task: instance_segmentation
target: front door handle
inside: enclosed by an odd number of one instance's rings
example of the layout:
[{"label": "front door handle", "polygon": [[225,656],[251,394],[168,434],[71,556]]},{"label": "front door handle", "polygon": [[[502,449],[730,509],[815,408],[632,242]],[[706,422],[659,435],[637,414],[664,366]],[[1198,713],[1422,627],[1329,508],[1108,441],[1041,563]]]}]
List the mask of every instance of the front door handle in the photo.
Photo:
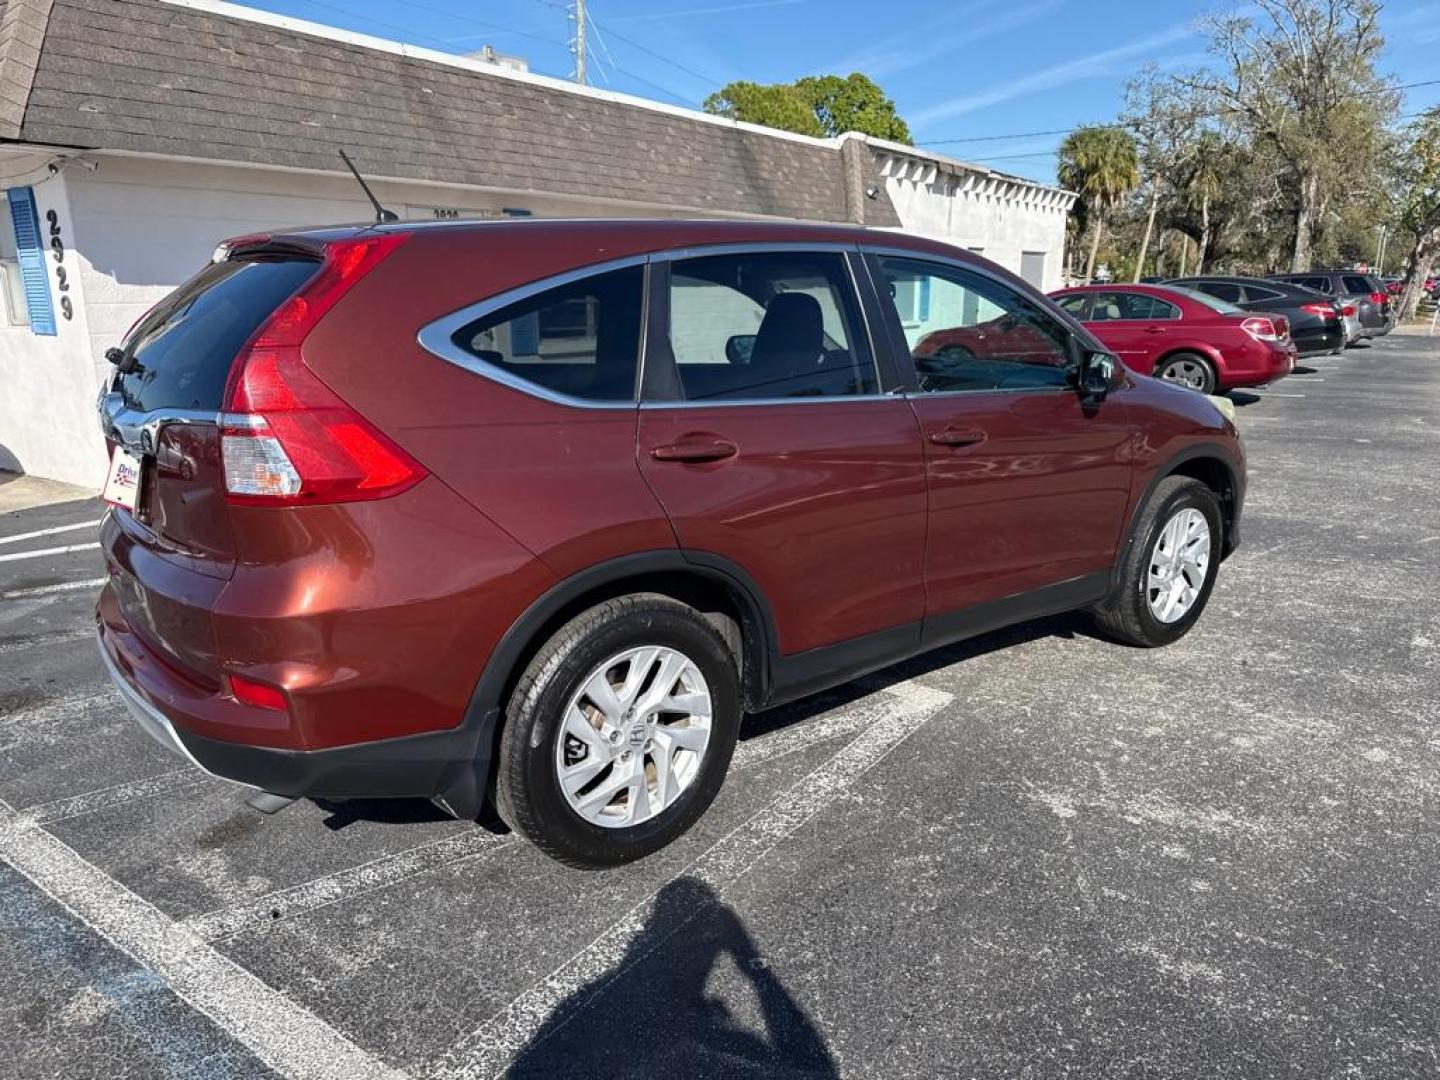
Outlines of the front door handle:
[{"label": "front door handle", "polygon": [[952,447],[960,447],[977,444],[984,441],[987,437],[986,432],[978,429],[947,429],[930,434],[929,439],[934,444]]},{"label": "front door handle", "polygon": [[651,449],[651,457],[657,461],[666,461],[696,463],[714,462],[734,457],[739,449],[734,443],[721,439],[706,439],[708,440],[683,441]]}]

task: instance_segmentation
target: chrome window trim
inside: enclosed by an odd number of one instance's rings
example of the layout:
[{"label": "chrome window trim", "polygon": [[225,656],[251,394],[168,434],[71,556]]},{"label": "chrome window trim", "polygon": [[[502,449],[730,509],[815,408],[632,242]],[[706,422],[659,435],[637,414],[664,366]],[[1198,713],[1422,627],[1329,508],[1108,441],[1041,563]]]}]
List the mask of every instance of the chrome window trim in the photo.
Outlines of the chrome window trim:
[{"label": "chrome window trim", "polygon": [[[1017,291],[1014,283],[976,264],[949,256],[900,247],[876,246],[860,244],[861,254],[871,254],[880,258],[891,257],[908,259],[920,262],[933,262],[982,276],[1012,291]],[[928,391],[918,388],[906,393],[919,399],[924,398],[1008,394],[1075,393],[1073,382],[1061,386],[1016,388],[994,388],[962,390]],[[1066,329],[1066,319],[1079,323],[1073,316],[1062,312],[1064,318],[1055,318],[1052,311],[1052,317],[1062,329]],[[1047,295],[1039,294],[1058,311],[1060,307]],[[883,302],[887,297],[877,289],[877,293]],[[1079,360],[1075,372],[1078,376]],[[1078,345],[1085,346],[1081,340]],[[1060,369],[1068,372],[1070,368]]]},{"label": "chrome window trim", "polygon": [[[733,254],[797,251],[852,253],[859,249],[855,243],[794,241],[703,244],[633,255],[590,264],[533,281],[456,310],[423,326],[417,333],[417,341],[427,352],[468,372],[536,398],[567,407],[592,410],[632,410],[638,405],[647,349],[649,290],[648,265],[654,262]],[[529,381],[482,361],[453,343],[453,334],[466,324],[545,291],[608,272],[635,266],[646,266],[637,361],[636,389],[629,401],[603,401],[564,394]],[[870,362],[880,384],[874,345],[861,304],[860,318],[871,350]],[[812,399],[753,399],[729,404],[801,403]],[[845,260],[855,301],[860,304],[858,288],[849,260]],[[672,406],[690,403],[671,402],[657,403]]]},{"label": "chrome window trim", "polygon": [[643,410],[669,409],[718,408],[749,406],[841,404],[855,402],[894,401],[902,399],[902,394],[881,394],[812,396],[781,398],[726,399],[691,401],[641,401],[638,407]]},{"label": "chrome window trim", "polygon": [[[567,395],[521,378],[501,368],[486,363],[453,343],[453,335],[464,326],[513,304],[547,291],[617,270],[647,265],[650,254],[639,254],[591,264],[533,281],[463,307],[425,325],[417,332],[417,342],[429,353],[468,372],[536,398],[567,407],[595,410],[633,410],[636,406],[636,390],[632,388],[631,399],[622,401],[605,401]],[[648,273],[642,279],[641,326],[637,341],[636,388],[642,373],[646,329],[644,321],[647,313]]]}]

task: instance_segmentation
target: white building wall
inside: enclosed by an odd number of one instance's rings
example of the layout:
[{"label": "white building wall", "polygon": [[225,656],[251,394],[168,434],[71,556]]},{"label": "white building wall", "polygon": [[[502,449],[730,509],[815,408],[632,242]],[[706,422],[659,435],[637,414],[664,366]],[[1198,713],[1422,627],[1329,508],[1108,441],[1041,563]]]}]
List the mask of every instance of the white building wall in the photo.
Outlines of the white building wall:
[{"label": "white building wall", "polygon": [[[49,236],[48,211],[55,210],[61,245],[59,262],[52,255],[46,259],[57,333],[53,336],[35,334],[30,327],[0,326],[0,451],[0,468],[36,473],[54,478],[98,486],[103,478],[103,444],[95,420],[94,406],[98,382],[89,355],[90,343],[81,260],[75,246],[67,178],[41,170],[37,175],[7,176],[5,186],[32,186],[42,236]],[[67,320],[62,310],[57,268],[64,268],[71,314]]]},{"label": "white building wall", "polygon": [[890,159],[883,169],[887,191],[896,209],[903,230],[977,252],[1018,275],[1025,269],[1025,253],[1043,254],[1043,275],[1034,283],[1047,292],[1063,286],[1065,227],[1070,198],[1056,191],[998,177],[945,171],[927,162]]}]

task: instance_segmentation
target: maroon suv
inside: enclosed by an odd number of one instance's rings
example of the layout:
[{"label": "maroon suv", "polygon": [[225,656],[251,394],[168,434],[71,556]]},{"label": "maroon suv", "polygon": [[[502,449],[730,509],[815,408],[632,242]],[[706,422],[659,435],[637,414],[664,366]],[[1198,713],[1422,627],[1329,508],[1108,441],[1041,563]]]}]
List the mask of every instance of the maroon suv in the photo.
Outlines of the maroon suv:
[{"label": "maroon suv", "polygon": [[[556,858],[587,867],[625,862],[660,848],[698,820],[722,784],[744,712],[762,710],[946,643],[1042,615],[1085,607],[1118,640],[1153,647],[1182,637],[1203,611],[1221,559],[1235,547],[1246,476],[1237,432],[1206,397],[1130,372],[1046,297],[982,258],[931,241],[846,228],[746,222],[529,221],[331,229],[239,238],[139,322],[109,357],[117,368],[99,406],[113,458],[102,538],[111,574],[97,610],[101,651],[121,693],[148,732],[210,773],[286,797],[427,797],[461,818],[478,815],[489,797],[507,822]],[[1002,320],[1023,348],[947,357],[911,353],[928,334]]]}]

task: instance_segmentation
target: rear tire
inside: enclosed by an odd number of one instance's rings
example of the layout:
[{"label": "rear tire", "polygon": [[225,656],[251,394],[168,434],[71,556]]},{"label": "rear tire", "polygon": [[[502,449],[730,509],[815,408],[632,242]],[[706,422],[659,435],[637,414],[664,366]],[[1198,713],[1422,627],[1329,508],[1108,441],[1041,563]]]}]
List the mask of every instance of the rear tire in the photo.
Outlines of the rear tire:
[{"label": "rear tire", "polygon": [[614,599],[587,610],[560,628],[531,660],[510,698],[499,750],[496,803],[503,820],[548,855],[575,868],[603,868],[633,861],[660,849],[687,831],[705,812],[722,785],[737,739],[742,710],[735,658],[718,631],[699,612],[666,596],[641,594]]},{"label": "rear tire", "polygon": [[[1201,616],[1213,588],[1223,547],[1223,521],[1215,492],[1204,484],[1188,477],[1172,476],[1160,481],[1136,522],[1132,541],[1121,564],[1113,591],[1093,612],[1102,632],[1123,643],[1149,648],[1171,644],[1186,634]],[[1203,561],[1193,558],[1203,548]]]},{"label": "rear tire", "polygon": [[1217,384],[1217,376],[1213,363],[1197,353],[1181,352],[1164,358],[1156,367],[1155,376],[1160,379],[1207,395],[1214,394]]}]

